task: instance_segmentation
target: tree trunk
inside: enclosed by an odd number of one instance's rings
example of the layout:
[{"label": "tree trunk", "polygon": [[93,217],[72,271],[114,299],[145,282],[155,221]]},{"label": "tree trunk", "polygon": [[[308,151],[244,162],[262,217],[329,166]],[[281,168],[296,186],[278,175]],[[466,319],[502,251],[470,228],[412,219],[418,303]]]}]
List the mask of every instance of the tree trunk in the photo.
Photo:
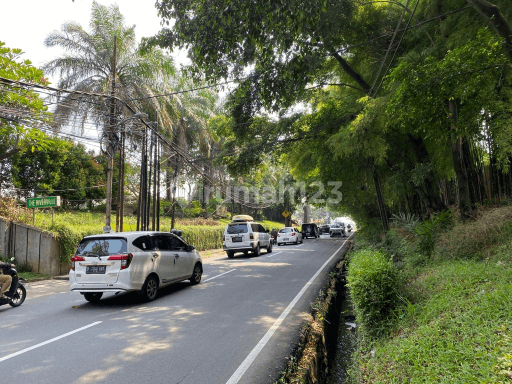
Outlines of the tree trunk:
[{"label": "tree trunk", "polygon": [[459,208],[461,216],[464,220],[470,218],[472,213],[471,203],[469,191],[468,177],[464,166],[462,146],[462,139],[457,132],[457,125],[458,115],[456,102],[453,100],[449,100],[449,105],[451,125],[450,128],[452,157],[455,172],[458,184],[459,200]]},{"label": "tree trunk", "polygon": [[[434,173],[431,169],[424,181],[426,196],[422,197],[427,200],[426,201],[430,210],[437,212],[444,210],[446,206],[443,202],[439,188],[435,189],[435,177]],[[421,137],[409,134],[408,137],[409,141],[413,144],[413,148],[417,162],[421,164],[429,162],[430,158],[427,149],[423,140]]]},{"label": "tree trunk", "polygon": [[372,157],[370,160],[370,165],[372,170],[372,174],[377,200],[379,211],[380,216],[384,231],[389,231],[389,223],[385,206],[382,191],[380,182],[380,178],[376,166]]}]

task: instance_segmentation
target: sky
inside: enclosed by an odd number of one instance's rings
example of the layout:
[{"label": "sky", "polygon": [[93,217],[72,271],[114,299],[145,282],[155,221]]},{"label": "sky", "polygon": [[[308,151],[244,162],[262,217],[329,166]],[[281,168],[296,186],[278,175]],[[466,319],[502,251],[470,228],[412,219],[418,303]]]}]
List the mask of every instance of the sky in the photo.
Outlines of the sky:
[{"label": "sky", "polygon": [[[20,48],[25,52],[21,59],[29,59],[36,67],[40,67],[46,62],[58,57],[62,52],[59,47],[45,48],[44,41],[50,32],[60,29],[62,24],[69,21],[79,22],[85,30],[89,30],[89,24],[93,0],[0,0],[0,8],[2,15],[2,20],[0,24],[0,41],[4,42],[8,48]],[[96,0],[103,5],[118,4],[121,13],[125,18],[125,24],[129,26],[136,25],[135,31],[137,39],[154,35],[159,31],[161,27],[154,0]],[[49,79],[55,84],[55,79]]]}]

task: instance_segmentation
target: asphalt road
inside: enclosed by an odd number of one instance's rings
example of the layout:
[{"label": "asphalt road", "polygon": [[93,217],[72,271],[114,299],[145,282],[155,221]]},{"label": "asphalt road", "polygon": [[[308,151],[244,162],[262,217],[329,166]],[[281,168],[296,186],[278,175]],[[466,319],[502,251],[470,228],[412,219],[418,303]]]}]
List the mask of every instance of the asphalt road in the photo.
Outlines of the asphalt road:
[{"label": "asphalt road", "polygon": [[308,239],[301,245],[274,246],[274,252],[256,257],[241,255],[229,260],[226,256],[204,259],[203,281],[198,285],[191,286],[187,283],[179,283],[160,291],[158,298],[150,303],[141,303],[136,294],[106,296],[97,304],[87,303],[80,294],[68,292],[69,282],[56,280],[27,284],[27,300],[20,308],[0,307],[1,341],[0,357],[1,381],[7,383],[52,383],[135,383],[226,384],[271,383],[277,380],[288,356],[298,341],[300,328],[308,316],[311,306],[331,269],[343,255],[347,246],[346,238],[331,238],[324,236],[319,239]]}]

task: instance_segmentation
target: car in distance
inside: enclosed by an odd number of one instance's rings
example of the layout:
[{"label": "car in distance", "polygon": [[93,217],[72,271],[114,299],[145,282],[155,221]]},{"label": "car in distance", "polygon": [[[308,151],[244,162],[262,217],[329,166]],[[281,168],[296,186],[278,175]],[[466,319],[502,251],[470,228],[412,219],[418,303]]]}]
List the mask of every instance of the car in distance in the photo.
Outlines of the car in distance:
[{"label": "car in distance", "polygon": [[329,234],[330,226],[329,224],[324,224],[320,226],[319,231],[320,235],[325,234]]},{"label": "car in distance", "polygon": [[233,258],[236,252],[242,252],[246,255],[251,251],[255,256],[259,256],[262,248],[265,248],[267,253],[271,253],[273,245],[272,239],[269,233],[261,224],[254,222],[252,217],[247,215],[235,215],[230,223],[226,226],[223,237],[223,248],[229,258]]},{"label": "car in distance", "polygon": [[149,231],[143,232],[130,232],[110,233],[88,236],[82,239],[75,254],[71,260],[71,269],[69,274],[70,290],[81,293],[88,302],[98,302],[105,292],[121,293],[123,292],[138,291],[147,302],[155,299],[159,288],[179,281],[190,280],[191,284],[198,284],[201,280],[203,269],[201,256],[194,247],[188,244],[181,238],[172,233]]},{"label": "car in distance", "polygon": [[298,228],[292,227],[286,227],[284,228],[283,228],[278,231],[277,240],[277,245],[279,246],[283,244],[289,243],[293,243],[297,244],[303,242],[301,232],[296,229]]},{"label": "car in distance", "polygon": [[316,238],[319,237],[319,229],[316,223],[305,223],[303,224],[302,225],[302,239],[306,239],[310,237]]},{"label": "car in distance", "polygon": [[335,235],[345,236],[345,228],[344,223],[338,222],[334,222],[336,223],[332,223],[330,227],[329,232],[330,237],[337,236]]}]

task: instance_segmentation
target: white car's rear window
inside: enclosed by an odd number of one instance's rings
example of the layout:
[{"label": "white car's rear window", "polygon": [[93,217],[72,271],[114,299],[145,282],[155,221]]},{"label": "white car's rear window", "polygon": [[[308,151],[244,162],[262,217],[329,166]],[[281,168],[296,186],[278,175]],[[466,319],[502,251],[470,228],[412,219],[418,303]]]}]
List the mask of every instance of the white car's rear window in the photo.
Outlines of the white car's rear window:
[{"label": "white car's rear window", "polygon": [[245,222],[244,224],[228,224],[227,230],[227,234],[234,234],[247,233],[248,231],[248,226]]},{"label": "white car's rear window", "polygon": [[83,239],[78,248],[76,254],[77,256],[81,256],[96,257],[113,255],[127,252],[127,244],[125,238],[98,238],[96,239]]}]

